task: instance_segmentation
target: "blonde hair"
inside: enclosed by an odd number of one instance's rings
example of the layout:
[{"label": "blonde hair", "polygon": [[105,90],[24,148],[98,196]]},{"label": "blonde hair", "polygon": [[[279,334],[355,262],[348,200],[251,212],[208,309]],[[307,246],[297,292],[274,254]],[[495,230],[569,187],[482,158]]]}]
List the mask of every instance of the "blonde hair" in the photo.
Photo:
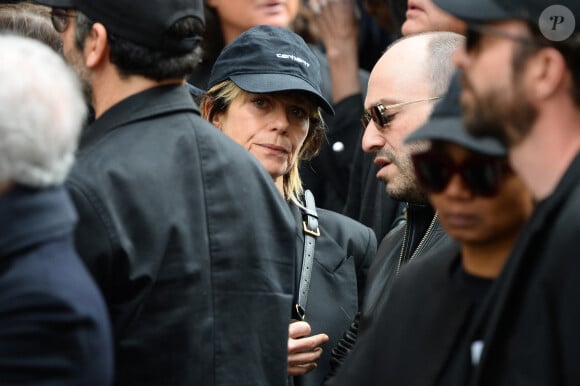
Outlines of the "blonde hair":
[{"label": "blonde hair", "polygon": [[[283,177],[283,191],[285,199],[301,205],[300,197],[303,195],[303,189],[302,182],[299,173],[299,160],[307,160],[317,155],[325,137],[325,125],[319,108],[314,108],[309,118],[309,129],[305,140],[298,154],[297,160]],[[216,115],[225,113],[235,98],[245,97],[248,93],[240,88],[232,80],[227,80],[212,86],[201,98],[200,106],[203,118],[211,122]],[[311,99],[312,104],[317,105],[314,98]]]}]

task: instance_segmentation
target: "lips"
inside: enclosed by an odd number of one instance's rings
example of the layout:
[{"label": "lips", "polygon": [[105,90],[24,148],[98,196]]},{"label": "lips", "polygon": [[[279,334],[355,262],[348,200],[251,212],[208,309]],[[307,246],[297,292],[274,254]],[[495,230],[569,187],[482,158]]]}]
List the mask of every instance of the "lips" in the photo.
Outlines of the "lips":
[{"label": "lips", "polygon": [[258,145],[264,148],[278,153],[282,153],[286,154],[290,153],[290,150],[282,146],[277,145],[273,144],[260,144]]},{"label": "lips", "polygon": [[380,158],[376,157],[374,161],[375,165],[376,165],[381,169],[386,166],[387,166],[392,163],[391,161],[385,158]]},{"label": "lips", "polygon": [[409,1],[408,3],[407,10],[410,11],[423,11],[423,9],[414,2],[413,1]]},{"label": "lips", "polygon": [[476,216],[471,215],[457,212],[458,213],[448,213],[444,214],[440,213],[440,217],[444,220],[447,226],[455,228],[467,228],[472,226],[478,223],[478,220]]}]

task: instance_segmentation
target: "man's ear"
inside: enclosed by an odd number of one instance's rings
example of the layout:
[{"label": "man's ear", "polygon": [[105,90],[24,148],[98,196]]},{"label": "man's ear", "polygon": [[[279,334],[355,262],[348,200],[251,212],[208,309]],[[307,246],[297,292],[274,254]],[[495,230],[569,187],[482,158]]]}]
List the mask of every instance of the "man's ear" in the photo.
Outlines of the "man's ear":
[{"label": "man's ear", "polygon": [[107,31],[103,24],[99,23],[94,23],[89,34],[85,40],[85,47],[84,51],[86,64],[87,68],[95,68],[105,60],[108,60],[109,47],[108,42],[108,36]]},{"label": "man's ear", "polygon": [[541,49],[538,53],[537,52],[527,65],[528,79],[533,88],[533,97],[543,100],[549,97],[566,85],[562,84],[565,82],[567,69],[565,60],[559,51],[551,47]]}]

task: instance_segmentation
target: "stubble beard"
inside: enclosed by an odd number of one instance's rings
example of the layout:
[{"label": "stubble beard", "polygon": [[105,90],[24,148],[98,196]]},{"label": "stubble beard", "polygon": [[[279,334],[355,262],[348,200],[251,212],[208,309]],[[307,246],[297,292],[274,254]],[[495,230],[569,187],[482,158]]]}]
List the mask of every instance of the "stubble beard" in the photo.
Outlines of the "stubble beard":
[{"label": "stubble beard", "polygon": [[410,159],[406,160],[403,160],[388,149],[381,149],[377,155],[388,158],[397,167],[399,174],[391,181],[387,181],[382,179],[385,184],[385,190],[388,196],[396,201],[418,203],[427,203],[428,199],[426,194],[420,187],[415,176],[413,167]]},{"label": "stubble beard", "polygon": [[[463,120],[466,130],[471,134],[478,137],[493,137],[509,148],[519,144],[528,134],[537,117],[537,109],[530,103],[524,90],[517,78],[511,83],[512,93],[496,89],[484,94],[478,94],[464,78],[464,86],[470,89],[472,98],[470,101],[463,95],[461,100],[464,112]],[[511,101],[506,95],[512,95]]]}]

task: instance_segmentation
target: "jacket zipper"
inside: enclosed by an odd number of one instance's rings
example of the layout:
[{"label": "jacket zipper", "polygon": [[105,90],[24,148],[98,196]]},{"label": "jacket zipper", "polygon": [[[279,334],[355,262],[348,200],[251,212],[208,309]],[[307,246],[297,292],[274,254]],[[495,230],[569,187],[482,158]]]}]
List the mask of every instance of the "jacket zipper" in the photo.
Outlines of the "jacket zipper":
[{"label": "jacket zipper", "polygon": [[[413,260],[420,251],[426,242],[427,239],[430,238],[430,234],[435,226],[438,219],[438,212],[435,212],[434,216],[428,228],[417,247],[410,257],[407,261],[407,263]],[[408,235],[408,222],[405,225],[405,230],[403,238],[403,242],[397,266],[396,272],[397,276],[403,263],[403,256],[407,241]]]}]

